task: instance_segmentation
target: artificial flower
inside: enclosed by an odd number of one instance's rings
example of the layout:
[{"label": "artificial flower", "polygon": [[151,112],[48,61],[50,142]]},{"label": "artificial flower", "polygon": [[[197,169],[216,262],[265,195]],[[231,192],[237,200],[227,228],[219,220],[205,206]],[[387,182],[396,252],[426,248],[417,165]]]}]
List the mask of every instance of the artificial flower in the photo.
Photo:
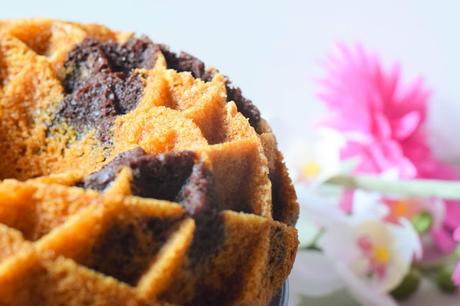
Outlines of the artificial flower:
[{"label": "artificial flower", "polygon": [[[306,136],[308,139],[290,145],[290,149],[286,155],[287,165],[293,175],[295,188],[298,194],[307,193],[311,190],[315,190],[319,193],[323,192],[323,195],[335,198],[339,198],[343,188],[330,188],[326,191],[317,189],[331,177],[342,174],[350,174],[357,162],[353,160],[342,161],[340,158],[340,151],[344,143],[344,139],[342,135],[333,129],[323,128],[319,128]],[[307,248],[313,244],[320,230],[317,224],[314,224],[310,218],[307,210],[301,208],[299,219],[296,226],[299,232],[300,247]]]},{"label": "artificial flower", "polygon": [[[397,224],[405,220],[413,221],[419,234],[425,234],[431,232],[436,231],[443,226],[443,221],[445,218],[445,206],[444,201],[434,198],[416,198],[396,196],[383,196],[379,193],[357,190],[353,192],[351,200],[353,204],[351,212],[354,216],[373,210],[375,214],[379,214],[386,222]],[[374,201],[369,201],[369,197],[373,197]]]},{"label": "artificial flower", "polygon": [[[323,233],[318,241],[318,245],[326,256],[335,264],[336,271],[355,298],[365,305],[387,306],[396,304],[389,294],[391,290],[398,286],[408,272],[414,259],[420,257],[421,253],[420,241],[411,224],[404,219],[398,224],[389,223],[384,220],[385,210],[370,209],[374,207],[385,208],[382,203],[374,203],[379,199],[371,195],[367,196],[368,205],[358,205],[359,209],[352,214],[345,214],[335,203],[331,203],[310,192],[299,195],[304,209],[307,209],[313,221],[322,226]],[[364,193],[359,201],[366,201]]]},{"label": "artificial flower", "polygon": [[294,178],[294,182],[300,182],[310,187],[316,187],[330,178],[342,172],[342,164],[340,156],[340,152],[345,143],[343,136],[338,132],[332,129],[322,128],[315,131],[309,138],[297,143],[291,145],[287,157],[288,167],[293,170]]},{"label": "artificial flower", "polygon": [[460,226],[460,201],[445,201],[445,217],[443,223],[440,227],[433,231],[432,235],[441,251],[445,253],[449,253],[453,251],[457,244],[454,238],[454,233],[456,228]]},{"label": "artificial flower", "polygon": [[436,230],[440,228],[445,218],[445,202],[436,198],[422,198],[400,197],[385,197],[381,200],[388,208],[388,214],[385,219],[389,222],[396,223],[402,219],[406,219],[414,221],[420,220],[419,216],[427,216],[429,223],[427,227],[420,228],[420,232],[425,233],[431,229]]},{"label": "artificial flower", "polygon": [[332,117],[327,119],[324,124],[341,132],[354,136],[349,138],[341,153],[343,159],[356,156],[361,157],[356,173],[380,173],[393,169],[397,170],[400,178],[447,178],[452,177],[452,170],[435,158],[428,144],[426,132],[424,128],[427,117],[427,109],[430,93],[420,77],[408,85],[401,83],[401,73],[399,64],[394,64],[391,70],[384,70],[377,56],[368,53],[359,45],[353,50],[339,44],[339,54],[330,57],[326,64],[327,76],[321,80],[322,90],[319,95],[332,112]]},{"label": "artificial flower", "polygon": [[[395,64],[390,70],[383,69],[377,57],[366,53],[360,46],[352,50],[340,44],[338,55],[329,58],[326,77],[320,81],[322,85],[321,98],[329,108],[331,116],[320,122],[317,139],[304,139],[302,144],[291,147],[294,154],[288,155],[288,164],[295,174],[295,182],[303,212],[300,222],[301,239],[305,230],[314,247],[320,249],[342,284],[364,305],[387,306],[397,305],[389,293],[398,287],[399,294],[415,270],[411,268],[415,262],[420,263],[423,253],[423,261],[440,258],[441,252],[450,253],[460,241],[460,203],[433,197],[422,198],[415,191],[422,190],[425,185],[442,183],[434,181],[407,182],[395,189],[400,179],[432,179],[451,180],[457,177],[456,170],[437,159],[429,145],[426,127],[430,91],[426,89],[420,77],[409,85],[402,82],[399,65]],[[327,201],[322,190],[332,185],[339,191],[327,194],[332,201]],[[369,187],[379,185],[376,193],[357,189],[363,184]],[[453,275],[453,281],[460,286],[460,263]],[[398,194],[403,185],[412,192]],[[430,252],[436,243],[436,252]],[[312,246],[302,241],[304,247]]]},{"label": "artificial flower", "polygon": [[[354,171],[355,174],[370,174],[381,175],[388,172],[396,172],[396,179],[411,179],[415,178],[434,179],[453,179],[457,177],[456,171],[437,159],[430,148],[425,128],[430,94],[420,77],[408,85],[401,81],[401,70],[399,64],[395,64],[388,71],[383,68],[377,56],[367,53],[359,44],[354,50],[340,44],[338,54],[331,56],[326,63],[327,75],[321,80],[322,90],[319,96],[331,110],[332,116],[323,121],[323,125],[341,132],[345,137],[346,141],[340,152],[341,159],[358,158],[359,162]],[[452,237],[454,229],[460,225],[460,203],[444,201],[445,217],[441,224],[431,231],[431,235],[440,250],[446,253],[451,252],[456,244]],[[348,212],[352,209],[353,191],[348,191],[342,196],[341,207]]]}]

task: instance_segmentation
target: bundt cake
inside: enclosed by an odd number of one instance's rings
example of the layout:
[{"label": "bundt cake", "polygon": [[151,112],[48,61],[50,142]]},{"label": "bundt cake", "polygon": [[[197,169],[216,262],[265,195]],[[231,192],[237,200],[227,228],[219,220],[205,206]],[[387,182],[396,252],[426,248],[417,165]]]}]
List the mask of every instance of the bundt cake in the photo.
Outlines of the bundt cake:
[{"label": "bundt cake", "polygon": [[166,46],[126,32],[116,32],[102,26],[49,20],[12,20],[0,23],[0,305],[28,306],[135,305],[268,305],[288,276],[294,260],[298,242],[294,226],[298,215],[296,196],[274,136],[257,109],[228,78],[187,53],[176,54]]}]

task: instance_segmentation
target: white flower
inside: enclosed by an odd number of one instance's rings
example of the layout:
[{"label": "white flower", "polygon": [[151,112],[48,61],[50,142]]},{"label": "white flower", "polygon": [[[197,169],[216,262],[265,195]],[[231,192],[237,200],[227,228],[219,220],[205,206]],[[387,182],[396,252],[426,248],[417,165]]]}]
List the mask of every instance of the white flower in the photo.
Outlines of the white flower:
[{"label": "white flower", "polygon": [[[302,198],[301,193],[308,192],[313,189],[325,196],[338,200],[342,194],[343,190],[342,186],[325,185],[324,182],[337,175],[350,173],[358,162],[354,159],[343,161],[340,158],[340,151],[345,144],[345,140],[344,136],[333,129],[327,128],[317,128],[312,130],[303,137],[302,141],[290,142],[286,156],[287,165],[294,179],[294,185],[299,196],[299,200],[302,205]],[[319,229],[301,209],[297,228],[299,232],[300,245],[304,247],[309,246],[316,237]],[[285,124],[279,126],[285,126]]]},{"label": "white flower", "polygon": [[315,134],[310,136],[309,139],[303,139],[302,142],[298,142],[291,145],[286,156],[287,164],[294,176],[294,181],[297,182],[307,184],[310,186],[315,187],[343,171],[344,164],[340,159],[340,149],[345,145],[345,140],[341,134],[334,130],[325,128],[317,129]]},{"label": "white flower", "polygon": [[345,286],[351,291],[354,297],[364,305],[369,306],[392,306],[396,304],[388,293],[400,283],[409,270],[413,259],[421,256],[421,247],[419,239],[411,224],[405,219],[401,219],[398,224],[389,223],[384,221],[385,210],[376,195],[368,194],[367,199],[365,193],[360,195],[358,207],[352,215],[346,215],[336,206],[311,193],[303,195],[304,206],[313,221],[322,226],[324,232],[318,243],[324,253],[335,265],[336,270],[344,282]]}]

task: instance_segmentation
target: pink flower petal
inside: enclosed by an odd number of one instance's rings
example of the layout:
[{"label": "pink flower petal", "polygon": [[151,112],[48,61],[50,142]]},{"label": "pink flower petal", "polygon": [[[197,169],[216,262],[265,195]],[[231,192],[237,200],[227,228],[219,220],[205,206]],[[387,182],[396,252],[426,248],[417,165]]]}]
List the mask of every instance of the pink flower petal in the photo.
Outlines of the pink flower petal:
[{"label": "pink flower petal", "polygon": [[460,241],[460,225],[454,232],[454,238],[456,241]]},{"label": "pink flower petal", "polygon": [[446,201],[445,208],[446,209],[445,224],[448,227],[452,229],[457,229],[460,225],[460,202],[458,201]]},{"label": "pink flower petal", "polygon": [[453,274],[453,278],[452,279],[455,284],[460,287],[460,263],[458,264],[457,264],[456,268]]},{"label": "pink flower petal", "polygon": [[433,231],[432,231],[431,235],[434,240],[439,248],[442,252],[447,253],[451,252],[455,249],[456,245],[455,241],[453,239],[452,234],[448,232],[444,229],[438,229]]},{"label": "pink flower petal", "polygon": [[392,135],[392,129],[388,121],[388,117],[387,119],[383,114],[379,113],[375,113],[373,117],[374,121],[374,132],[378,139],[389,139]]},{"label": "pink flower petal", "polygon": [[393,130],[393,135],[396,139],[403,140],[410,136],[416,129],[421,123],[421,117],[419,113],[414,111],[409,113],[405,115],[398,121],[394,122],[394,125],[392,126]]},{"label": "pink flower petal", "polygon": [[351,190],[346,190],[343,194],[339,205],[343,212],[347,213],[348,214],[352,212],[353,204],[353,200],[354,192]]}]

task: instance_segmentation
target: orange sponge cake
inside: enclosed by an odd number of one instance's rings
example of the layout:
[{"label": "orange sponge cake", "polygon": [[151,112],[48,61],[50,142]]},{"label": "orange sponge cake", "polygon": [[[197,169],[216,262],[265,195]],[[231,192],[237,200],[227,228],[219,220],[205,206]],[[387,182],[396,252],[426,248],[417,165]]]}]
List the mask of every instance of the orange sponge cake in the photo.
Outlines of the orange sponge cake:
[{"label": "orange sponge cake", "polygon": [[189,54],[177,54],[145,37],[139,38],[130,33],[116,32],[102,26],[47,20],[0,21],[0,223],[0,305],[268,305],[288,276],[294,260],[298,242],[294,226],[298,215],[296,196],[274,136],[257,109],[228,78]]}]

